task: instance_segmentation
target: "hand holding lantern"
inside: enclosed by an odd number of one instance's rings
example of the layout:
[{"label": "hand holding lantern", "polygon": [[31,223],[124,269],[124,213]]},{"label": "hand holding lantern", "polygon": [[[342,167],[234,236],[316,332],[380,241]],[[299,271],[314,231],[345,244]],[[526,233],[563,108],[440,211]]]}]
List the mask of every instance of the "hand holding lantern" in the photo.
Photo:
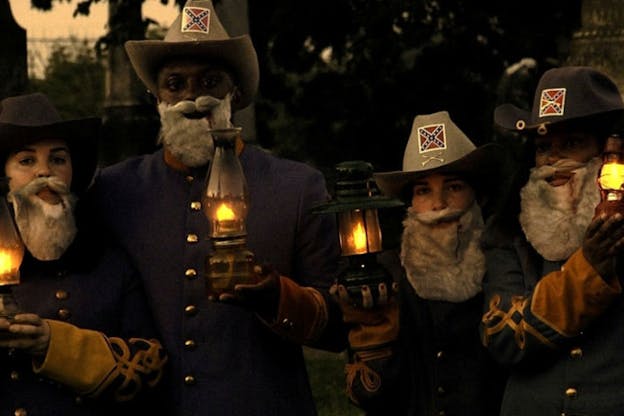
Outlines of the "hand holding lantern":
[{"label": "hand holding lantern", "polygon": [[336,166],[336,197],[334,201],[315,207],[314,212],[318,214],[334,213],[338,214],[337,220],[342,256],[347,258],[348,265],[345,271],[338,276],[337,283],[345,287],[350,298],[360,306],[369,307],[378,303],[380,295],[378,288],[383,283],[388,289],[392,286],[391,278],[384,268],[379,265],[376,260],[376,254],[382,251],[382,238],[377,209],[395,207],[403,205],[399,200],[377,195],[372,185],[372,178],[373,168],[370,163],[362,161],[349,161],[341,163]]},{"label": "hand holding lantern", "polygon": [[624,141],[619,135],[612,135],[606,140],[603,156],[603,163],[600,169],[597,180],[601,196],[601,201],[596,208],[595,213],[596,216],[603,214],[610,216],[618,212],[624,215],[624,153]]}]

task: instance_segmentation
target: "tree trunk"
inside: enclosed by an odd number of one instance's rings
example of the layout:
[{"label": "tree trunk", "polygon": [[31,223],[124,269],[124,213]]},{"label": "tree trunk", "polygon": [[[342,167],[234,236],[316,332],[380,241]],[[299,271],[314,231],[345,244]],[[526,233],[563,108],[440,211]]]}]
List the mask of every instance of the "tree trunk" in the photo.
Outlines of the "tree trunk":
[{"label": "tree trunk", "polygon": [[0,84],[0,99],[23,93],[28,85],[26,31],[14,20],[8,0],[0,0],[0,42],[3,46],[0,56],[0,78],[2,81]]},{"label": "tree trunk", "polygon": [[585,65],[594,67],[607,73],[616,83],[621,92],[624,93],[624,75],[622,71],[624,64],[624,3],[620,0],[583,0],[581,12],[581,28],[574,33],[570,46],[570,55],[567,61],[567,65]]},{"label": "tree trunk", "polygon": [[[247,0],[228,0],[215,3],[215,8],[219,18],[230,36],[234,37],[249,33],[249,21]],[[234,124],[243,128],[243,136],[247,142],[253,142],[256,140],[255,119],[255,112],[253,103],[246,108],[235,113],[233,120]]]},{"label": "tree trunk", "polygon": [[130,63],[124,48],[124,42],[133,39],[145,39],[145,27],[142,17],[142,0],[108,0],[109,13],[108,17],[107,52],[103,125],[103,136],[100,147],[100,165],[105,166],[135,155],[150,152],[155,149],[159,122],[153,98],[136,75]]}]

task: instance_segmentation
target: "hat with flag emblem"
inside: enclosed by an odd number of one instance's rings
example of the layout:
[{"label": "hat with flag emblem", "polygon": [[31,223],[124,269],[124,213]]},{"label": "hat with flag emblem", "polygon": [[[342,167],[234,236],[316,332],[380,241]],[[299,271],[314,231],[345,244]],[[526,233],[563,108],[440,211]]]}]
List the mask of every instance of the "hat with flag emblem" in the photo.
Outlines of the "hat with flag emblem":
[{"label": "hat with flag emblem", "polygon": [[537,129],[538,134],[543,134],[547,131],[545,125],[580,119],[587,117],[620,112],[624,109],[624,104],[620,93],[614,82],[605,74],[591,67],[579,66],[569,66],[551,69],[545,72],[540,79],[534,95],[533,108],[529,111],[523,110],[511,104],[504,104],[497,107],[494,113],[494,122],[501,127],[511,130]]},{"label": "hat with flag emblem", "polygon": [[189,0],[184,6],[181,13],[172,24],[163,40],[130,40],[124,44],[131,62],[138,76],[152,93],[156,94],[158,70],[169,60],[179,58],[189,58],[217,62],[223,64],[232,71],[241,92],[240,100],[232,105],[234,109],[244,108],[251,103],[258,87],[259,75],[257,55],[249,35],[230,37],[220,21],[210,0]]},{"label": "hat with flag emblem", "polygon": [[467,173],[471,176],[477,177],[486,174],[495,174],[501,159],[501,145],[490,143],[477,148],[470,140],[454,123],[446,110],[431,114],[416,116],[413,122],[412,129],[405,149],[403,161],[403,170],[397,171],[375,173],[373,177],[381,191],[388,196],[400,197],[406,185],[425,175],[433,173]]}]

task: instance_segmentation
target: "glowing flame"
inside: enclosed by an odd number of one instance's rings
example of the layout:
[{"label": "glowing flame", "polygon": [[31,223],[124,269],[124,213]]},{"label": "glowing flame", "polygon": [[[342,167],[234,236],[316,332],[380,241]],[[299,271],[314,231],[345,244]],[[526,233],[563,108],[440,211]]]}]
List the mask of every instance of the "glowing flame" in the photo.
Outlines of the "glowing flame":
[{"label": "glowing flame", "polygon": [[621,189],[624,184],[624,165],[617,163],[607,163],[602,166],[599,181],[601,188],[606,189],[613,189],[617,190]]},{"label": "glowing flame", "polygon": [[225,204],[221,204],[217,210],[216,212],[217,220],[220,221],[235,220],[236,216],[234,212],[229,206]]},{"label": "glowing flame", "polygon": [[367,242],[366,233],[364,228],[361,223],[358,222],[356,226],[353,231],[352,235],[354,246],[357,252],[366,251],[367,246]]},{"label": "glowing flame", "polygon": [[19,284],[19,276],[18,272],[21,262],[23,254],[22,250],[19,248],[12,249],[8,249],[0,250],[0,285],[7,284]]}]

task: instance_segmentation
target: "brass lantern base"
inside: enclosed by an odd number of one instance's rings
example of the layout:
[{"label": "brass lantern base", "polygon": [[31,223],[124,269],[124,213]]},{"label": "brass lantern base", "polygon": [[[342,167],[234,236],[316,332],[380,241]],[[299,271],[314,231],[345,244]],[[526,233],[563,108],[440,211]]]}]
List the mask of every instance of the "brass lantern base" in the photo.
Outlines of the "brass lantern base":
[{"label": "brass lantern base", "polygon": [[246,248],[245,238],[229,238],[220,240],[214,239],[213,244],[215,250],[213,254],[206,257],[205,265],[206,267],[206,293],[208,297],[217,297],[221,294],[226,293],[233,293],[235,285],[240,284],[248,284],[257,283],[257,279],[253,270],[255,263],[255,258],[253,253]]},{"label": "brass lantern base", "polygon": [[7,285],[2,285],[0,288],[0,318],[4,318],[10,320],[12,320],[16,314],[20,313],[18,305],[12,293],[11,286]]}]

